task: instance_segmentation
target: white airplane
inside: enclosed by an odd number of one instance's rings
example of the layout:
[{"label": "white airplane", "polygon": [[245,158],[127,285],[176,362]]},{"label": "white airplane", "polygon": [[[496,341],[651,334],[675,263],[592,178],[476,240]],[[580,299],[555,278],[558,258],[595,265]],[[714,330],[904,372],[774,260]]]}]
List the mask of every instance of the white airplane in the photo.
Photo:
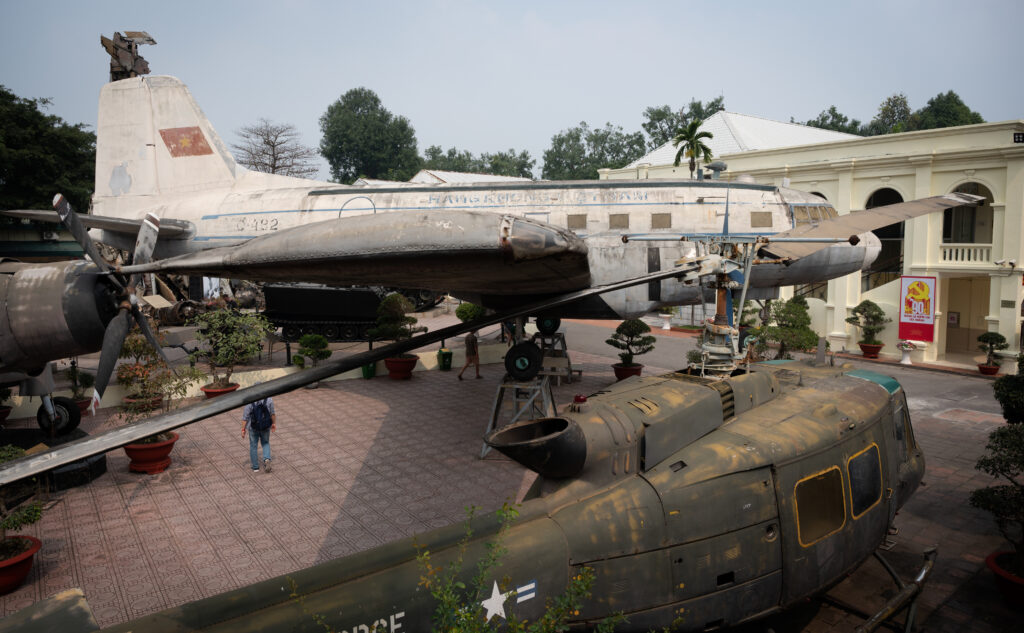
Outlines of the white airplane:
[{"label": "white airplane", "polygon": [[[955,193],[841,216],[824,199],[794,189],[708,180],[587,181],[357,187],[248,171],[237,164],[181,80],[166,76],[121,79],[104,85],[100,99],[93,213],[79,216],[62,203],[62,215],[82,242],[95,240],[126,250],[132,249],[149,216],[159,225],[150,266],[130,272],[161,271],[256,279],[395,286],[447,292],[501,312],[532,303],[547,317],[629,318],[669,306],[703,303],[708,282],[722,282],[714,276],[670,275],[550,309],[546,299],[672,270],[682,261],[693,261],[729,243],[760,236],[771,240],[749,271],[748,299],[776,297],[780,286],[824,281],[868,267],[881,249],[871,230],[936,210],[977,203],[980,198]],[[52,360],[103,348],[105,356],[116,353],[134,303],[126,287],[77,264],[33,265],[0,262],[0,296],[7,307],[0,318],[0,384],[14,384]],[[0,211],[35,220],[60,221],[53,211]],[[778,241],[800,238],[844,240],[828,246]]]}]

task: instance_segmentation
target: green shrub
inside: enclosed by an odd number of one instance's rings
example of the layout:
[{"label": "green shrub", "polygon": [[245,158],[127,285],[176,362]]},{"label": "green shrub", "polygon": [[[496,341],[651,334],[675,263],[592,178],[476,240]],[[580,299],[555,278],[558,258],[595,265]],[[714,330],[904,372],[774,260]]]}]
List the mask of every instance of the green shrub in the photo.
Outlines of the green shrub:
[{"label": "green shrub", "polygon": [[306,357],[312,361],[312,366],[316,367],[320,361],[329,358],[332,353],[328,348],[328,341],[324,336],[317,334],[306,334],[301,337],[299,341],[300,346],[296,353],[292,359],[293,364],[301,368],[306,366]]},{"label": "green shrub", "polygon": [[247,361],[260,353],[263,341],[273,328],[267,319],[260,314],[228,308],[206,311],[197,315],[189,324],[197,327],[196,337],[201,347],[190,355],[192,362],[199,360],[208,364],[212,381],[209,385],[216,388],[224,388],[231,384],[231,376],[236,365]]},{"label": "green shrub", "polygon": [[864,300],[853,309],[853,316],[847,318],[846,322],[862,330],[863,338],[859,343],[874,345],[881,344],[876,335],[884,329],[886,323],[891,322],[891,319],[886,317],[883,309],[875,303],[869,300]]},{"label": "green shrub", "polygon": [[1009,483],[973,490],[969,500],[971,505],[993,514],[998,528],[1005,538],[1013,544],[1015,555],[1008,571],[1024,577],[1024,424],[1015,424],[997,428],[990,433],[985,454],[977,462],[976,469],[998,478],[1002,478]]},{"label": "green shrub", "polygon": [[1003,416],[1009,424],[1019,424],[1024,423],[1024,353],[1017,355],[1017,373],[1004,375],[996,379],[993,383],[993,388],[995,397],[1002,407]]},{"label": "green shrub", "polygon": [[977,337],[977,341],[981,344],[978,349],[986,353],[986,360],[985,365],[998,367],[1001,363],[996,356],[996,351],[1007,349],[1009,346],[1004,336],[997,332],[985,332]]},{"label": "green shrub", "polygon": [[486,313],[486,309],[481,306],[467,302],[463,302],[456,308],[456,315],[459,320],[463,322],[473,321],[483,317]]},{"label": "green shrub", "polygon": [[806,350],[816,347],[819,336],[810,327],[811,319],[808,313],[808,305],[804,297],[795,297],[784,302],[778,301],[772,303],[768,323],[762,330],[761,335],[765,341],[777,343],[779,347],[775,359],[791,359],[790,350]]},{"label": "green shrub", "polygon": [[641,320],[633,318],[625,320],[617,327],[615,333],[605,342],[613,347],[624,351],[618,354],[623,366],[634,366],[633,358],[637,355],[641,355],[650,352],[654,347],[656,337],[645,334],[651,331],[649,326]]}]

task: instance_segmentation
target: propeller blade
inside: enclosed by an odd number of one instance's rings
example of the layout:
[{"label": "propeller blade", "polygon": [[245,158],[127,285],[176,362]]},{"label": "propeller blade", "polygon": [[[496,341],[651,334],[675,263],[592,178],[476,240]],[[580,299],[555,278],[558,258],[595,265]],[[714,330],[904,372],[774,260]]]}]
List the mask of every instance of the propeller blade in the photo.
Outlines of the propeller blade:
[{"label": "propeller blade", "polygon": [[90,409],[93,413],[98,405],[109,383],[124,341],[128,333],[130,325],[130,317],[127,309],[123,306],[116,317],[112,319],[105,329],[101,354],[95,380],[95,384]]},{"label": "propeller blade", "polygon": [[[158,217],[151,213],[148,213],[140,227],[133,255],[133,264],[145,264],[152,261],[152,255],[155,249],[159,232],[160,221]],[[142,278],[141,274],[137,273],[131,276],[129,283],[130,289],[134,292],[138,286]]]},{"label": "propeller blade", "polygon": [[[62,222],[94,263],[102,272],[109,272],[110,268],[97,250],[95,244],[89,236],[88,231],[63,195],[58,193],[53,200],[53,205]],[[121,286],[120,281],[115,278],[114,282]]]},{"label": "propeller blade", "polygon": [[146,317],[142,312],[138,305],[132,305],[132,314],[144,335],[148,341],[157,352],[163,361],[169,364],[169,360],[165,354],[159,341],[154,332],[151,328]]}]

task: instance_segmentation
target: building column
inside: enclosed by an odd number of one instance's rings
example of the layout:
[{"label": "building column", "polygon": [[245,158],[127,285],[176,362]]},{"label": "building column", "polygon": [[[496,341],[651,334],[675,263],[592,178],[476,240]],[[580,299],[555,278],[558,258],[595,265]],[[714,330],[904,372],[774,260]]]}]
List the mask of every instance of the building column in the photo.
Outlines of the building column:
[{"label": "building column", "polygon": [[[922,352],[922,361],[936,361],[946,348],[944,320],[949,309],[948,298],[942,295],[943,284],[948,291],[948,283],[941,284],[941,275],[929,268],[932,263],[938,261],[942,237],[943,213],[931,213],[906,221],[904,228],[903,263],[902,275],[929,276],[936,278],[936,291],[938,295],[935,314],[936,323],[933,332],[933,339]],[[913,199],[925,198],[936,194],[932,190],[932,168],[933,158],[931,154],[908,157],[908,161],[915,169]]]},{"label": "building column", "polygon": [[[828,281],[828,300],[826,304],[825,321],[826,335],[833,350],[856,350],[856,334],[852,332],[852,327],[845,320],[860,301],[861,272],[857,272],[846,276]],[[851,212],[853,185],[853,172],[855,160],[851,160],[830,164],[838,172],[837,193],[833,206],[841,216]]]},{"label": "building column", "polygon": [[[987,319],[990,331],[997,331],[1005,337],[1010,346],[1006,352],[1016,354],[1023,350],[1020,338],[1021,320],[1021,304],[1024,299],[1024,287],[1022,277],[1022,267],[1024,263],[1024,184],[1024,151],[1015,149],[1004,152],[1008,157],[1001,233],[992,240],[1001,242],[1000,259],[1005,260],[1005,264],[999,268],[1006,268],[1006,274],[1001,270],[990,278],[990,307]],[[1012,260],[1017,264],[1012,267],[1008,264]]]}]

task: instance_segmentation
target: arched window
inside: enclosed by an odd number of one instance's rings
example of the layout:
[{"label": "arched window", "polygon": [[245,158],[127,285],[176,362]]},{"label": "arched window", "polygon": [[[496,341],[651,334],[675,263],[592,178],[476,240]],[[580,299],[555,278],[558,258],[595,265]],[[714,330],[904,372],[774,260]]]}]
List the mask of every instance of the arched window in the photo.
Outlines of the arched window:
[{"label": "arched window", "polygon": [[[881,252],[868,271],[862,273],[862,292],[885,284],[899,278],[902,273],[903,261],[903,251],[904,223],[901,222],[872,231],[881,241]],[[903,202],[903,197],[895,190],[891,188],[881,188],[871,194],[865,204],[865,209],[870,209],[881,206]]]},{"label": "arched window", "polygon": [[975,182],[968,182],[957,187],[953,192],[983,196],[986,200],[977,207],[962,207],[945,210],[943,220],[943,243],[967,244],[972,243],[990,244],[992,240],[993,214],[991,205],[993,200],[992,192],[985,186]]}]

